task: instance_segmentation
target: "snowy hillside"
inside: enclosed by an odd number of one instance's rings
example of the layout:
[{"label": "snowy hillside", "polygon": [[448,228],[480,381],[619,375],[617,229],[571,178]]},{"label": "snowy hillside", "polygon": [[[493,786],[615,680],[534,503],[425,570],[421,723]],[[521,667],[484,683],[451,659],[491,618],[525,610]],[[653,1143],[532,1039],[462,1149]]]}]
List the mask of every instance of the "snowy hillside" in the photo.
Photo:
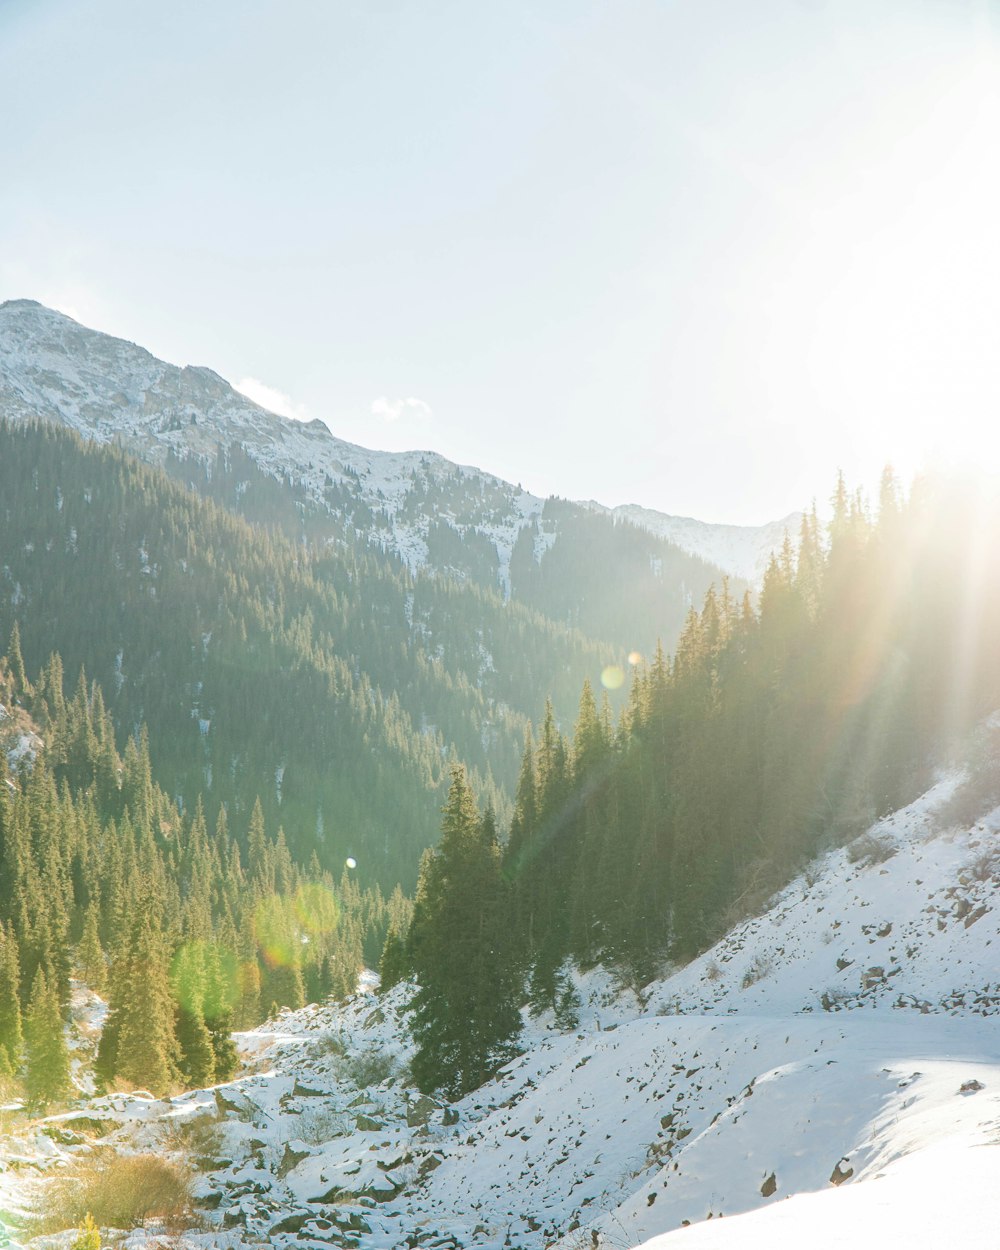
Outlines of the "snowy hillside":
[{"label": "snowy hillside", "polygon": [[[384,518],[374,539],[414,570],[429,563],[428,532],[435,521],[453,529],[463,541],[486,541],[495,551],[495,583],[509,595],[511,554],[520,531],[538,526],[534,540],[536,561],[556,539],[555,525],[542,519],[544,500],[478,469],[454,464],[430,450],[395,453],[369,450],[336,438],[321,420],[302,423],[268,412],[240,393],[209,368],[165,364],[137,345],[83,327],[67,316],[25,299],[0,304],[0,415],[15,420],[37,417],[70,427],[88,439],[118,443],[146,460],[162,464],[169,451],[213,463],[219,450],[242,448],[264,474],[296,484],[318,510],[331,510],[332,491]],[[753,577],[773,545],[780,545],[786,521],[761,529],[721,526],[669,517],[646,509],[624,508],[613,512],[735,576]],[[432,510],[422,505],[429,491],[443,496]]]},{"label": "snowy hillside", "polygon": [[938,1247],[947,1233],[969,1247],[995,1247],[1000,1210],[1000,908],[1000,808],[956,825],[947,805],[961,778],[953,775],[847,848],[831,853],[712,950],[636,998],[594,973],[583,979],[579,1027],[559,1034],[547,1020],[526,1023],[525,1052],[488,1085],[450,1107],[406,1087],[402,986],[381,1000],[367,990],[344,1007],[309,1007],[240,1039],[249,1074],[223,1087],[159,1102],[140,1095],[99,1098],[66,1115],[10,1135],[1,1148],[0,1205],[14,1211],[68,1159],[102,1141],[124,1149],[193,1150],[204,1172],[196,1185],[208,1230],[186,1234],[191,1246],[237,1246],[265,1240],[275,1246],[587,1247],[631,1248],[653,1238],[656,1250],[788,1245]]},{"label": "snowy hillside", "polygon": [[661,537],[688,552],[756,585],[760,585],[772,554],[780,550],[786,533],[796,542],[803,514],[793,513],[779,520],[759,526],[744,526],[713,524],[686,517],[673,516],[632,504],[609,509],[591,500],[587,506],[609,514],[616,520],[626,521]]}]

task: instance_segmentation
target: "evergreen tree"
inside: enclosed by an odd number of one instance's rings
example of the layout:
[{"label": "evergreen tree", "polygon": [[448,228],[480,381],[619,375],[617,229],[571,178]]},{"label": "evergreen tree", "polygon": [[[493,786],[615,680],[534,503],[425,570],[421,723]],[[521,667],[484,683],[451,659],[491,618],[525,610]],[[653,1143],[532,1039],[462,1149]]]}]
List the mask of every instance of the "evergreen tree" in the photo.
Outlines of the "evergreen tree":
[{"label": "evergreen tree", "polygon": [[33,981],[25,1023],[26,1064],[25,1087],[28,1102],[33,1105],[42,1106],[65,1097],[70,1090],[69,1061],[58,997],[43,968],[39,967]]},{"label": "evergreen tree", "polygon": [[146,1088],[155,1094],[163,1094],[179,1083],[179,1051],[174,1022],[175,1009],[170,987],[162,940],[148,917],[136,917],[128,946],[113,970],[110,1011],[99,1049],[99,1064],[106,1078],[119,1077],[135,1086]]},{"label": "evergreen tree", "polygon": [[378,969],[380,981],[379,992],[384,993],[409,976],[409,967],[406,950],[406,942],[393,924],[388,930]]},{"label": "evergreen tree", "polygon": [[19,999],[20,973],[17,944],[12,932],[7,931],[0,921],[0,1063],[5,1063],[8,1073],[16,1072],[20,1064],[23,1040],[22,1021]]},{"label": "evergreen tree", "polygon": [[481,1084],[517,1051],[519,980],[513,955],[506,941],[504,914],[508,901],[492,813],[480,819],[464,770],[455,766],[444,814],[441,840],[435,853],[424,859],[410,935],[410,956],[418,987],[411,1004],[413,1034],[418,1047],[411,1067],[418,1086],[425,1091],[442,1089],[450,1096],[460,1096]]},{"label": "evergreen tree", "polygon": [[27,677],[21,649],[21,644],[19,622],[15,620],[12,628],[6,657],[13,684],[13,692],[17,698],[22,699],[29,695],[31,690]]},{"label": "evergreen tree", "polygon": [[90,904],[85,914],[83,930],[77,954],[78,965],[84,982],[97,993],[102,993],[105,987],[107,970],[105,957],[99,934],[99,908],[94,904]]}]

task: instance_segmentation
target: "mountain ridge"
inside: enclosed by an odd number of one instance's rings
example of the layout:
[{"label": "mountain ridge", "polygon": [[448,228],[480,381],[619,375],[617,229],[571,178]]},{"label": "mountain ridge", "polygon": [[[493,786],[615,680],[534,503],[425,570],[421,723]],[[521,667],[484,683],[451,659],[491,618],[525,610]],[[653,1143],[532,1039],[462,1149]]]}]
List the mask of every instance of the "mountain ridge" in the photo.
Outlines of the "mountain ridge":
[{"label": "mountain ridge", "polygon": [[[118,441],[142,458],[161,463],[171,454],[209,459],[236,444],[246,449],[260,468],[276,477],[292,476],[317,506],[325,506],[328,486],[351,487],[364,504],[384,510],[391,524],[380,540],[414,571],[430,561],[426,529],[401,515],[419,476],[434,482],[456,475],[475,481],[489,498],[491,516],[479,515],[471,527],[452,517],[464,537],[470,527],[496,546],[496,583],[508,598],[511,592],[510,558],[520,533],[535,526],[537,544],[555,541],[542,522],[546,500],[477,467],[455,463],[431,450],[378,451],[342,440],[319,418],[304,423],[272,412],[240,393],[209,366],[169,364],[135,343],[85,327],[68,316],[29,299],[0,303],[0,405],[15,419],[39,417],[66,425],[96,441]],[[627,521],[736,577],[759,582],[771,551],[780,544],[784,529],[797,526],[798,513],[763,526],[720,525],[662,513],[632,504],[612,508],[591,500],[576,505]],[[199,427],[198,416],[211,418],[217,438]]]}]

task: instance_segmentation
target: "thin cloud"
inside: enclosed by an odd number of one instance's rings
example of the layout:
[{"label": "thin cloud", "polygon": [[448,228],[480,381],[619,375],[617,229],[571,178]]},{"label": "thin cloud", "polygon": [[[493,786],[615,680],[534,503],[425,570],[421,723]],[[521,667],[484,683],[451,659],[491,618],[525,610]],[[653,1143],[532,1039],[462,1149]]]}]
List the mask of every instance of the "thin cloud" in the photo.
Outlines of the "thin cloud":
[{"label": "thin cloud", "polygon": [[372,415],[380,418],[388,423],[394,423],[404,419],[428,420],[432,415],[432,410],[429,404],[419,398],[411,396],[401,399],[390,399],[384,395],[372,400],[371,409]]},{"label": "thin cloud", "polygon": [[256,378],[246,377],[234,384],[234,389],[269,411],[285,417],[300,421],[310,421],[309,413],[304,405],[295,403],[288,394]]}]

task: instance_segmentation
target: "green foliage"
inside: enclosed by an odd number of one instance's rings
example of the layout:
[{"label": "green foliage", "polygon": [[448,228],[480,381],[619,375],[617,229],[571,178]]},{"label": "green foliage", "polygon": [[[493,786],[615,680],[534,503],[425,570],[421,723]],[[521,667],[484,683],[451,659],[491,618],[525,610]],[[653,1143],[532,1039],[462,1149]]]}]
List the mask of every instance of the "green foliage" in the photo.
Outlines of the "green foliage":
[{"label": "green foliage", "polygon": [[[410,904],[398,890],[387,902],[377,888],[362,890],[347,873],[337,886],[314,857],[307,870],[295,865],[281,831],[270,837],[259,806],[244,839],[233,838],[224,810],[210,838],[200,803],[183,815],[152,780],[147,737],[141,733],[130,740],[123,760],[115,750],[100,688],[82,679],[68,700],[58,686],[63,665],[53,656],[37,682],[50,720],[40,727],[53,747],[37,759],[30,773],[0,781],[0,1067],[8,1088],[25,1055],[28,1096],[40,1104],[68,1093],[61,1016],[68,1004],[70,955],[74,948],[77,974],[108,995],[110,1011],[99,1043],[97,1067],[101,1078],[162,1092],[229,1079],[238,1063],[231,1030],[260,1023],[261,986],[282,1005],[301,1005],[304,984],[321,994],[354,992],[367,947],[378,948],[390,923],[406,928]],[[0,699],[9,698],[9,665],[0,663]]]},{"label": "green foliage", "polygon": [[418,986],[411,1003],[412,1030],[417,1046],[411,1069],[416,1082],[424,1092],[440,1089],[457,1097],[478,1086],[515,1053],[521,1025],[517,1006],[520,979],[507,938],[505,914],[509,901],[491,812],[481,819],[464,771],[456,766],[453,771],[438,849],[423,858],[409,942],[409,958]]},{"label": "green foliage", "polygon": [[22,1019],[19,999],[20,965],[16,939],[0,922],[0,1062],[8,1078],[19,1068],[23,1042]]},{"label": "green foliage", "polygon": [[[86,446],[66,430],[0,424],[0,545],[4,552],[0,631],[14,629],[13,587],[20,586],[16,615],[23,660],[34,673],[57,651],[72,681],[83,668],[108,702],[74,696],[76,708],[50,746],[57,779],[98,787],[101,803],[114,798],[141,825],[150,791],[136,726],[148,724],[154,779],[190,811],[203,793],[209,817],[225,807],[242,827],[258,796],[269,828],[284,825],[292,857],[304,864],[315,849],[324,869],[338,872],[348,855],[356,858],[365,883],[412,888],[419,852],[433,841],[451,752],[466,762],[477,789],[507,818],[505,789],[514,779],[527,718],[538,712],[539,691],[550,689],[560,714],[569,715],[580,681],[612,658],[608,647],[480,584],[427,574],[412,577],[346,524],[331,545],[318,530],[315,550],[302,542],[303,513],[290,537],[256,528],[110,447]],[[236,448],[228,465],[172,464],[176,474],[229,506],[285,488],[245,465]],[[39,718],[60,713],[62,674],[45,672],[29,699]],[[114,744],[124,756],[125,780],[120,792],[109,767]],[[278,525],[280,509],[246,505],[254,519]]]},{"label": "green foliage", "polygon": [[25,1022],[25,1039],[27,1056],[25,1087],[28,1103],[34,1106],[44,1106],[67,1096],[70,1088],[69,1061],[58,998],[54,987],[47,977],[43,967],[39,967],[34,976]]},{"label": "green foliage", "polygon": [[[933,763],[1000,701],[1000,585],[985,554],[1000,549],[1000,502],[958,482],[920,482],[906,501],[886,478],[876,518],[839,483],[827,542],[814,513],[804,519],[796,547],[789,537],[767,570],[758,604],[735,600],[727,583],[689,611],[673,657],[658,649],[650,665],[638,667],[617,733],[585,685],[572,742],[562,737],[550,706],[537,736],[526,742],[504,867],[512,887],[511,928],[518,934],[533,1012],[561,1007],[560,969],[567,956],[582,965],[604,962],[617,967],[632,986],[646,983],[668,955],[686,957],[706,946],[822,849],[855,839],[878,817],[918,793]],[[965,820],[983,812],[1000,792],[993,763],[957,807]],[[867,840],[854,843],[853,855],[869,860],[889,852]]]},{"label": "green foliage", "polygon": [[70,1250],[101,1250],[101,1239],[99,1227],[95,1223],[92,1215],[88,1210],[76,1236],[70,1247]]},{"label": "green foliage", "polygon": [[393,925],[388,931],[378,969],[380,981],[379,992],[384,993],[409,976],[409,964],[404,938]]}]

